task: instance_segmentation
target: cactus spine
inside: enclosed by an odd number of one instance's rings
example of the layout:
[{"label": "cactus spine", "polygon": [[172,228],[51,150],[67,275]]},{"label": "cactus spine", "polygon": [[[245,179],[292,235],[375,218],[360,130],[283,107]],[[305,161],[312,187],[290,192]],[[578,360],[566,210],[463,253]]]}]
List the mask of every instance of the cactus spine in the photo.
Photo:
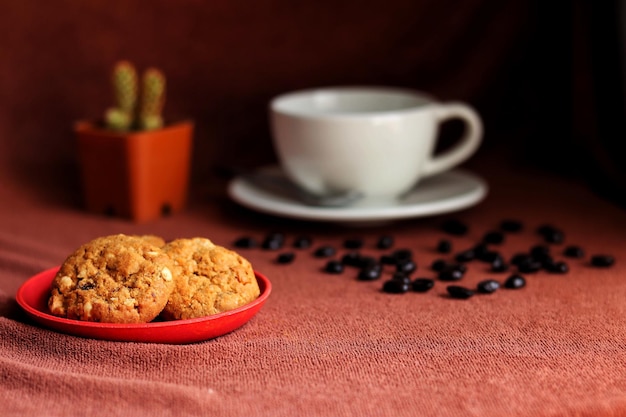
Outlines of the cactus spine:
[{"label": "cactus spine", "polygon": [[115,106],[106,110],[105,117],[105,123],[111,130],[126,131],[132,129],[148,130],[162,128],[163,122],[161,114],[165,99],[165,77],[158,69],[150,68],[145,71],[142,78],[141,104],[137,110],[137,99],[139,90],[137,73],[134,66],[129,61],[120,61],[113,67],[112,80],[115,102]]}]

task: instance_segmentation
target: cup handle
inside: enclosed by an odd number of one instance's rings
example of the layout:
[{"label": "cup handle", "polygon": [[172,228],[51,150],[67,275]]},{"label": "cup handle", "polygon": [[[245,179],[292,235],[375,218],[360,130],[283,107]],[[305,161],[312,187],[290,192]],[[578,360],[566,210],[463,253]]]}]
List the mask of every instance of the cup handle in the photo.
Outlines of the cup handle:
[{"label": "cup handle", "polygon": [[435,157],[432,157],[426,161],[422,172],[422,176],[430,176],[447,170],[459,164],[469,158],[477,149],[482,141],[483,127],[480,117],[476,111],[466,104],[455,102],[438,104],[434,109],[435,116],[439,125],[447,119],[461,119],[465,124],[465,131],[459,142],[450,149]]}]

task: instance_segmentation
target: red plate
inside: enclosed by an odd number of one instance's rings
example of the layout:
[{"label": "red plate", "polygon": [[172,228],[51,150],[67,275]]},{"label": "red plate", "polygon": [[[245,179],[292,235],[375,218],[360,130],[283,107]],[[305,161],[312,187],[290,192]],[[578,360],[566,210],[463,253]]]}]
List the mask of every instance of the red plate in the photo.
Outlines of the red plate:
[{"label": "red plate", "polygon": [[181,344],[198,342],[214,338],[228,333],[240,327],[250,320],[261,308],[271,293],[271,283],[265,276],[257,272],[255,274],[261,292],[259,297],[250,303],[233,310],[209,316],[193,319],[133,324],[102,323],[81,321],[57,317],[49,314],[47,303],[50,292],[51,283],[59,267],[55,267],[39,273],[26,281],[18,290],[16,297],[17,302],[31,318],[41,325],[60,332],[83,337],[114,341]]}]

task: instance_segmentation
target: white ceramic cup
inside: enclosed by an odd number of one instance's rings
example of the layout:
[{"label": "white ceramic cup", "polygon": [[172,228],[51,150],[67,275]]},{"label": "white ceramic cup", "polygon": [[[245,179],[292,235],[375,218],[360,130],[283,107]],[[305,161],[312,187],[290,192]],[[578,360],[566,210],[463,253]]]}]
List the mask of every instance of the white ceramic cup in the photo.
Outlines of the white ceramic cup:
[{"label": "white ceramic cup", "polygon": [[[412,189],[420,179],[451,169],[469,158],[481,144],[483,128],[480,117],[469,105],[457,102],[440,103],[426,94],[413,90],[383,87],[333,87],[292,92],[276,97],[270,102],[270,121],[274,147],[281,166],[287,176],[302,188],[319,195],[342,191],[360,191],[365,197],[394,198]],[[465,124],[464,134],[455,145],[441,154],[433,155],[441,122],[450,119],[461,119]]]}]

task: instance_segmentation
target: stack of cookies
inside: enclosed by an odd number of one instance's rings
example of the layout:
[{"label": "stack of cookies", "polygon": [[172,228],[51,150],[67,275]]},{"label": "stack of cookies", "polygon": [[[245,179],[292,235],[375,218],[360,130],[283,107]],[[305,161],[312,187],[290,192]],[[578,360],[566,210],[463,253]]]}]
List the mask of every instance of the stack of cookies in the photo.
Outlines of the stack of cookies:
[{"label": "stack of cookies", "polygon": [[56,316],[86,321],[114,323],[146,323],[156,319],[177,320],[208,316],[240,307],[256,299],[260,292],[251,263],[235,252],[214,244],[207,238],[176,239],[168,243],[158,236],[132,236],[120,234],[97,238],[81,246],[65,260],[52,282],[51,294],[48,304],[51,313]]}]

